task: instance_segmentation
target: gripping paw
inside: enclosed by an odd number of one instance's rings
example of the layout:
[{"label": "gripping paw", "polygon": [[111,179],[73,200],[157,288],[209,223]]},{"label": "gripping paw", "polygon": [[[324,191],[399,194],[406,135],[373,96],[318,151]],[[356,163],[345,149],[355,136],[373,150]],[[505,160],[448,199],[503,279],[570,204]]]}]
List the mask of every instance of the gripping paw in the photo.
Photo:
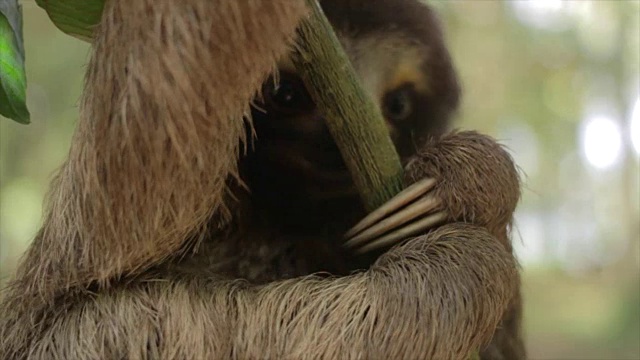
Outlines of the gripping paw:
[{"label": "gripping paw", "polygon": [[520,195],[520,186],[518,174],[510,155],[490,137],[474,132],[455,132],[427,144],[406,166],[405,183],[410,184],[406,189],[367,216],[346,233],[346,247],[356,248],[356,252],[363,253],[386,246],[390,246],[411,236],[422,234],[443,223],[461,221],[487,227],[493,233],[509,225]]}]

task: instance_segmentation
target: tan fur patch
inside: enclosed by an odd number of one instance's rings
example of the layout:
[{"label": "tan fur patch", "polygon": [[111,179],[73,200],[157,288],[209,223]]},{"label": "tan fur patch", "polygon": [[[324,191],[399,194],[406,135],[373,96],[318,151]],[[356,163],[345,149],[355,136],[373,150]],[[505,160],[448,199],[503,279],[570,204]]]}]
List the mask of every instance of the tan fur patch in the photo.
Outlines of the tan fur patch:
[{"label": "tan fur patch", "polygon": [[424,55],[420,53],[418,49],[408,49],[407,53],[399,59],[394,76],[392,78],[386,85],[385,91],[390,91],[403,85],[408,83],[413,84],[416,91],[427,93],[428,91],[428,80],[425,75],[426,75],[422,67],[422,63],[424,62]]},{"label": "tan fur patch", "polygon": [[[350,34],[338,33],[338,37],[350,59],[353,66],[359,76],[361,84],[376,103],[380,104],[381,100],[385,93],[407,83],[413,84],[416,90],[422,92],[428,92],[428,78],[422,67],[426,57],[427,49],[422,45],[413,43],[400,34],[392,33],[382,33],[370,35],[366,37],[356,37]],[[296,72],[295,67],[291,59],[287,57],[278,63],[278,67],[282,71]]]},{"label": "tan fur patch", "polygon": [[428,80],[420,65],[425,61],[427,49],[420,45],[413,43],[400,34],[392,33],[380,33],[361,38],[356,38],[349,35],[342,34],[341,39],[351,58],[352,62],[365,86],[377,99],[381,99],[385,93],[407,82],[412,83],[418,90],[426,90]]},{"label": "tan fur patch", "polygon": [[[371,98],[378,106],[382,106],[382,100],[386,93],[406,84],[412,84],[417,92],[428,93],[428,77],[423,68],[423,64],[426,58],[427,50],[424,46],[411,42],[401,34],[389,32],[375,34],[364,37],[357,37],[351,34],[337,33],[338,37],[351,61],[352,65],[359,77],[361,85]],[[278,63],[279,70],[295,73],[296,69],[289,55]],[[391,123],[387,122],[389,133],[392,138],[397,137],[397,130]]]}]

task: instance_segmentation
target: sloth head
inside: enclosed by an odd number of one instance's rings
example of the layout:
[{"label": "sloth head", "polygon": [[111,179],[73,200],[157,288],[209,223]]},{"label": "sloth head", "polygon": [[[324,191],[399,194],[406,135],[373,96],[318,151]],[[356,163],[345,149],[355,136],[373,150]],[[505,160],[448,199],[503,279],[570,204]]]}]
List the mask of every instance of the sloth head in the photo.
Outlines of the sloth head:
[{"label": "sloth head", "polygon": [[[322,0],[321,5],[354,67],[361,83],[383,114],[391,137],[401,158],[406,161],[428,137],[441,135],[448,127],[452,113],[458,106],[460,91],[455,71],[443,39],[439,23],[431,9],[417,0]],[[330,134],[324,120],[297,73],[290,59],[285,59],[279,63],[279,72],[264,83],[261,100],[254,106],[253,116],[256,133],[256,144],[250,167],[251,182],[258,191],[269,183],[267,190],[279,198],[297,196],[313,200],[325,200],[353,196],[355,190],[339,151]]]}]

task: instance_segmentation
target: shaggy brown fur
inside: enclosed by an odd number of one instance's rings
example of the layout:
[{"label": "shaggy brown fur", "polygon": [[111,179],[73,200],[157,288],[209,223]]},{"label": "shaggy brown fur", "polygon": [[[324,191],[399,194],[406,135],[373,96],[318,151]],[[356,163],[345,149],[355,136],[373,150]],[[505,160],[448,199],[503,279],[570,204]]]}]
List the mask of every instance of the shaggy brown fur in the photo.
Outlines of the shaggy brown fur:
[{"label": "shaggy brown fur", "polygon": [[[414,182],[426,177],[430,177],[443,180],[436,189],[437,196],[443,199],[443,207],[449,215],[449,221],[463,221],[486,227],[493,235],[505,241],[505,245],[511,251],[511,246],[505,224],[510,225],[513,214],[520,196],[520,191],[518,173],[514,172],[511,157],[492,139],[475,132],[455,132],[436,140],[431,140],[426,146],[422,147],[408,165],[408,171],[405,175],[408,182]],[[459,164],[473,164],[473,166],[463,166]],[[473,198],[468,197],[473,194]]]},{"label": "shaggy brown fur", "polygon": [[[445,201],[452,223],[389,250],[373,262],[342,250],[340,236],[363,212],[355,197],[326,202],[323,211],[311,216],[315,203],[293,209],[294,218],[287,218],[260,195],[251,156],[246,157],[249,103],[281,57],[288,53],[296,27],[307,12],[302,0],[184,0],[178,1],[108,0],[96,36],[87,76],[79,123],[68,158],[52,185],[46,218],[0,306],[0,359],[97,359],[398,358],[464,359],[474,350],[491,343],[484,354],[492,358],[523,357],[519,334],[518,273],[506,233],[518,198],[518,178],[510,157],[490,139],[475,133],[459,133],[421,145],[419,155],[407,165],[407,183],[431,175],[439,181],[438,193]],[[382,8],[377,18],[408,8],[407,14],[430,25],[408,25],[409,33],[431,33],[426,71],[430,86],[423,115],[445,122],[457,102],[458,92],[448,56],[429,11],[416,1],[344,1],[344,10]],[[333,22],[340,29],[340,1],[324,1]],[[395,31],[406,22],[381,22]],[[418,135],[439,134],[442,125]],[[386,27],[374,22],[366,26],[384,31]]]}]

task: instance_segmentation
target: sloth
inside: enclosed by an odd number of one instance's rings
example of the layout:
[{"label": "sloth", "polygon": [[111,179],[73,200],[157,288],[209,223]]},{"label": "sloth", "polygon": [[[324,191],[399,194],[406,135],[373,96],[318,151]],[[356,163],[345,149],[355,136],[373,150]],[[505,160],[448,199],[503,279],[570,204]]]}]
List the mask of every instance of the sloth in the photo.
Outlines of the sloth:
[{"label": "sloth", "polygon": [[68,157],[52,183],[44,221],[0,303],[0,358],[5,359],[370,359],[465,359],[478,350],[482,359],[513,359],[526,357],[520,334],[521,307],[518,268],[510,242],[510,226],[520,192],[518,174],[508,153],[491,138],[475,132],[449,131],[460,97],[460,86],[436,16],[430,8],[418,0],[321,0],[321,4],[366,90],[380,108],[405,170],[405,190],[368,215],[321,114],[292,65],[296,29],[309,13],[303,0],[200,1],[108,0],[95,34],[80,109],[80,118]]}]

